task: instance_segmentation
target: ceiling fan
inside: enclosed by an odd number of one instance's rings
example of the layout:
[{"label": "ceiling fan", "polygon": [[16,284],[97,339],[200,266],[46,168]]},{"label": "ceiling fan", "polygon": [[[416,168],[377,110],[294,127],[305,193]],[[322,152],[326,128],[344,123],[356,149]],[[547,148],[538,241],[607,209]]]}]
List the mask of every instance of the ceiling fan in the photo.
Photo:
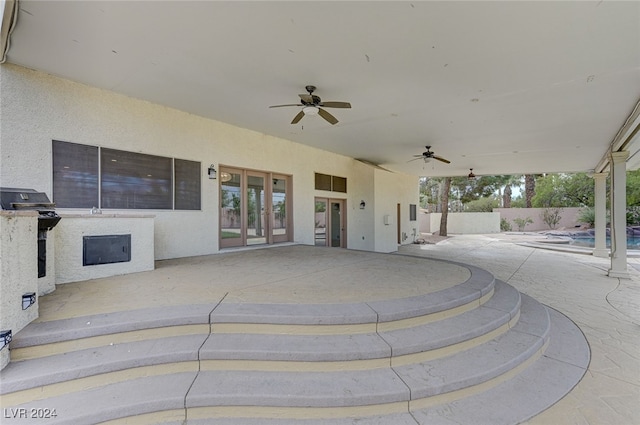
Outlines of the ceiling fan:
[{"label": "ceiling fan", "polygon": [[420,159],[422,159],[426,162],[432,158],[445,163],[449,165],[450,161],[437,155],[436,155],[430,150],[431,146],[425,146],[426,150],[426,151],[419,155],[414,155],[414,159],[411,160],[407,162],[409,162]]},{"label": "ceiling fan", "polygon": [[334,116],[320,107],[331,108],[351,108],[351,104],[347,102],[341,102],[335,101],[323,102],[319,96],[313,94],[317,87],[308,84],[305,88],[309,94],[298,94],[301,100],[299,104],[286,104],[269,106],[269,108],[296,106],[302,106],[302,110],[295,116],[291,122],[291,124],[296,124],[306,115],[319,115],[331,124],[334,125],[339,122]]}]

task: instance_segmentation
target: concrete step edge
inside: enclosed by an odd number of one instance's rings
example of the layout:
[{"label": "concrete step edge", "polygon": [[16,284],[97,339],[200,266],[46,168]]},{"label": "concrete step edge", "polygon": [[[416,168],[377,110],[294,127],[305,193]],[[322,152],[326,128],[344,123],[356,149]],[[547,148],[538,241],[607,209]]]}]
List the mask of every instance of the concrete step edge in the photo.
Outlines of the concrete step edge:
[{"label": "concrete step edge", "polygon": [[271,304],[226,302],[221,299],[219,303],[158,307],[48,321],[38,321],[30,324],[14,336],[11,347],[18,348],[110,334],[165,327],[213,323],[223,329],[226,324],[245,324],[274,326],[281,325],[309,326],[346,325],[364,325],[363,329],[367,329],[367,325],[405,320],[417,317],[424,317],[465,306],[473,307],[489,299],[495,283],[493,275],[478,267],[441,260],[437,260],[455,264],[470,270],[471,274],[467,281],[436,292],[410,297],[372,302],[321,304]]}]

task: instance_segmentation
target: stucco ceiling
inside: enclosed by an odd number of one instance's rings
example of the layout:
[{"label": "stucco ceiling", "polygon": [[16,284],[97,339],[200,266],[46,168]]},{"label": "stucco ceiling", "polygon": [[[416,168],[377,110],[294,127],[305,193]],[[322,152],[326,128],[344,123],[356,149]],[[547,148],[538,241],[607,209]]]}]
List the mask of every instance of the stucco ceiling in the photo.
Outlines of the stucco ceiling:
[{"label": "stucco ceiling", "polygon": [[[472,167],[475,174],[497,174],[587,171],[596,167],[640,99],[640,2],[597,1],[547,2],[455,2],[388,2],[304,1],[291,2],[137,1],[21,1],[6,61],[310,146],[379,164],[391,170],[426,176],[466,175]],[[289,124],[300,108],[267,108],[276,104],[297,103],[307,84],[317,85],[317,93],[324,101],[350,101],[352,109],[328,109],[340,122],[334,127],[319,117],[305,117],[296,125]],[[452,163],[408,161],[427,146]]]}]

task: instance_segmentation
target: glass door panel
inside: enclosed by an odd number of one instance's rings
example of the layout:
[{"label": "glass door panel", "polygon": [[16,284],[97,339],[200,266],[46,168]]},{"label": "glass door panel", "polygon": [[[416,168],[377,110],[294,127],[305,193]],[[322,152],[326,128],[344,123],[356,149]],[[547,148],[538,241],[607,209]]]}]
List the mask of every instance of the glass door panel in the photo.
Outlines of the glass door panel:
[{"label": "glass door panel", "polygon": [[330,229],[330,237],[331,235],[330,244],[331,247],[342,247],[342,233],[341,206],[341,202],[331,202]]},{"label": "glass door panel", "polygon": [[289,241],[292,235],[291,176],[253,170],[245,170],[221,166],[219,174],[220,188],[220,229],[219,244],[220,248],[266,244]]},{"label": "glass door panel", "polygon": [[271,208],[272,214],[271,227],[273,239],[274,242],[283,242],[288,240],[288,227],[287,200],[286,196],[287,190],[287,179],[283,177],[273,177],[272,191],[271,196]]},{"label": "glass door panel", "polygon": [[221,184],[221,193],[220,230],[220,247],[243,246],[242,230],[242,175],[240,172],[226,171],[221,170],[220,174]]},{"label": "glass door panel", "polygon": [[327,246],[327,236],[326,232],[327,224],[327,207],[328,201],[325,199],[315,199],[315,246]]},{"label": "glass door panel", "polygon": [[265,177],[262,175],[247,175],[247,214],[246,241],[247,245],[263,244],[267,243],[267,233],[265,217]]}]

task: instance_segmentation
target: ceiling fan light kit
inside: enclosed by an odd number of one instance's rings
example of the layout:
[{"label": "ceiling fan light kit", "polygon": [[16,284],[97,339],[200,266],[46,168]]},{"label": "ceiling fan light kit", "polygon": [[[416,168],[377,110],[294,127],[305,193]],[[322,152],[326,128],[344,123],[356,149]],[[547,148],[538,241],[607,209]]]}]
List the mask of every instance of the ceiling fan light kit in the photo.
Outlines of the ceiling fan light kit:
[{"label": "ceiling fan light kit", "polygon": [[303,111],[305,115],[313,116],[318,115],[318,108],[314,106],[306,106],[301,110]]},{"label": "ceiling fan light kit", "polygon": [[309,94],[299,94],[300,100],[300,104],[293,104],[273,105],[269,108],[295,106],[302,107],[299,113],[295,116],[291,122],[291,124],[296,124],[306,115],[314,116],[319,115],[328,122],[333,125],[337,124],[339,121],[331,114],[322,108],[351,108],[351,104],[348,102],[333,101],[327,102],[323,102],[319,96],[313,94],[317,87],[308,84],[305,88]]},{"label": "ceiling fan light kit", "polygon": [[408,162],[420,159],[423,159],[425,163],[428,163],[431,159],[435,159],[439,161],[448,164],[452,161],[448,160],[435,154],[435,153],[430,150],[431,146],[425,146],[426,150],[426,151],[421,154],[417,155],[414,155],[414,159],[413,159],[409,161]]}]

